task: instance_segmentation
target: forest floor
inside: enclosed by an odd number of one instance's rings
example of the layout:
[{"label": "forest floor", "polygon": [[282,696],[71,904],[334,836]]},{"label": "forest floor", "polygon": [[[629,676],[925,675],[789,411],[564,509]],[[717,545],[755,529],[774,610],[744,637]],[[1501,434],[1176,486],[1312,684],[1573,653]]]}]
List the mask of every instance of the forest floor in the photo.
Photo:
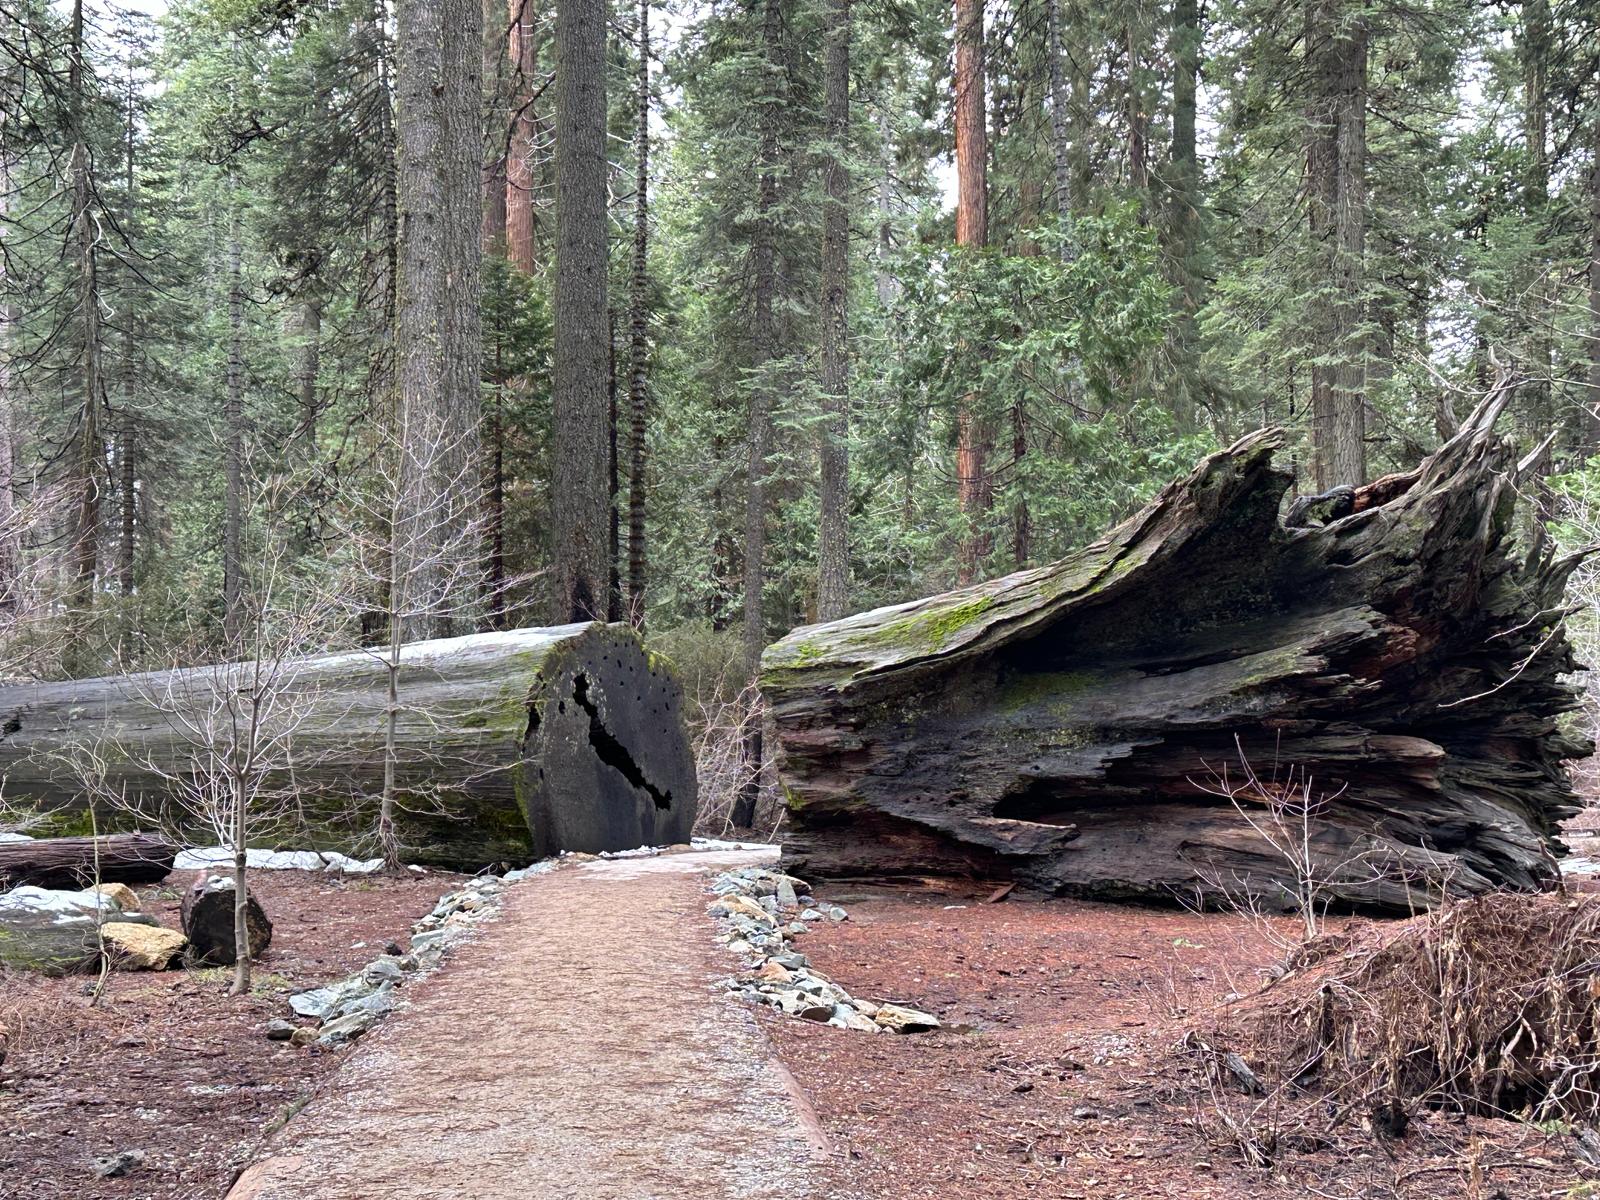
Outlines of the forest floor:
[{"label": "forest floor", "polygon": [[[83,976],[53,979],[0,969],[0,1022],[11,1034],[0,1072],[0,1200],[199,1200],[220,1195],[251,1156],[265,1128],[287,1117],[343,1060],[343,1055],[266,1040],[266,1022],[288,1015],[287,995],[338,978],[370,961],[390,939],[404,940],[412,924],[462,877],[438,872],[412,876],[347,878],[300,871],[257,871],[251,885],[274,922],[273,943],[262,956],[251,995],[228,997],[232,968],[112,974],[99,1007],[89,1007]],[[177,929],[179,890],[188,872],[171,875],[166,884],[139,889],[145,911]],[[120,1178],[98,1178],[95,1160],[133,1149],[145,1151],[145,1165]]]},{"label": "forest floor", "polygon": [[[159,1200],[221,1196],[247,1161],[257,1161],[232,1192],[234,1200],[496,1197],[673,1200],[792,1196],[828,1200],[1071,1198],[1440,1197],[1588,1197],[1569,1131],[1424,1113],[1400,1142],[1376,1138],[1352,1121],[1277,1157],[1269,1169],[1250,1167],[1220,1131],[1218,1108],[1174,1046],[1225,994],[1250,991],[1280,952],[1263,928],[1235,917],[1066,901],[984,903],[981,895],[822,889],[823,898],[849,906],[849,920],[819,923],[797,943],[817,969],[854,994],[895,999],[938,1013],[945,1028],[908,1037],[848,1032],[749,1007],[716,987],[738,964],[715,940],[704,888],[717,857],[674,855],[572,866],[509,888],[503,911],[431,976],[405,989],[407,1004],[348,1051],[323,1052],[265,1040],[265,1021],[286,1014],[285,994],[353,971],[408,928],[458,876],[343,881],[291,871],[257,877],[277,927],[257,996],[228,1000],[224,971],[113,976],[107,1005],[88,1010],[81,981],[0,976],[0,1020],[15,1032],[0,1078],[0,1199]],[[146,1163],[122,1179],[97,1179],[93,1159],[134,1146]],[[166,924],[176,924],[169,893],[144,890]]]},{"label": "forest floor", "polygon": [[[945,1029],[907,1038],[865,1037],[774,1015],[763,1016],[784,1060],[812,1100],[833,1146],[822,1195],[862,1194],[877,1200],[953,1200],[1186,1198],[1327,1197],[1339,1200],[1587,1197],[1571,1134],[1519,1122],[1423,1112],[1402,1141],[1376,1138],[1351,1120],[1277,1156],[1269,1169],[1249,1166],[1222,1129],[1217,1103],[1177,1045],[1227,994],[1254,992],[1262,970],[1283,956],[1260,924],[1232,916],[1062,900],[985,904],[980,896],[848,893],[836,890],[827,898],[849,907],[850,921],[819,928],[803,945],[813,967],[855,995],[894,997],[940,1015]],[[1247,1115],[1266,1133],[1279,1113],[1240,1096],[1221,1100],[1235,1121]],[[1275,924],[1282,938],[1295,936],[1293,921]]]}]

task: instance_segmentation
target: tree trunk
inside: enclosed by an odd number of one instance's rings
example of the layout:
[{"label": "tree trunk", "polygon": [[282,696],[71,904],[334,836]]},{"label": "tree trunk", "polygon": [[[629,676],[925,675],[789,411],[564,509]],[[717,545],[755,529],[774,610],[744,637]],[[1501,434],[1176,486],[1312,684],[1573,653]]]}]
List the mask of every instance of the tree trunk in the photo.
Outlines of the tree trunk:
[{"label": "tree trunk", "polygon": [[1172,87],[1172,135],[1169,172],[1171,258],[1174,280],[1179,290],[1179,309],[1172,338],[1178,362],[1192,368],[1196,334],[1193,321],[1202,299],[1203,275],[1197,260],[1201,248],[1200,209],[1200,171],[1197,150],[1197,87],[1203,38],[1199,0],[1176,0],[1173,10],[1172,55],[1175,70]]},{"label": "tree trunk", "polygon": [[556,11],[556,277],[554,295],[554,410],[555,416],[553,501],[555,587],[554,616],[557,622],[605,617],[609,576],[606,424],[608,361],[605,38],[607,9],[597,0],[558,0]]},{"label": "tree trunk", "polygon": [[300,413],[301,436],[309,449],[315,451],[320,411],[318,396],[322,334],[323,301],[319,295],[309,291],[298,299],[297,340],[294,373]]},{"label": "tree trunk", "polygon": [[1591,131],[1592,144],[1589,189],[1590,248],[1588,270],[1588,312],[1589,322],[1587,382],[1588,386],[1585,455],[1600,453],[1600,114],[1593,119]]},{"label": "tree trunk", "polygon": [[[99,556],[99,536],[102,480],[106,454],[100,429],[102,391],[102,330],[98,268],[98,237],[93,212],[93,192],[87,135],[88,99],[86,95],[83,0],[75,0],[70,25],[68,51],[68,91],[74,142],[70,153],[71,223],[79,321],[82,333],[80,395],[74,486],[76,493],[77,515],[72,544],[72,581],[68,594],[68,606],[85,625],[94,603]],[[80,640],[66,657],[74,663],[86,660],[87,652]]]},{"label": "tree trunk", "polygon": [[476,574],[480,559],[473,532],[479,511],[478,442],[481,358],[480,283],[482,245],[481,135],[482,0],[400,0],[396,8],[399,243],[399,290],[395,329],[404,464],[397,517],[404,554],[395,564],[395,579],[405,581],[402,621],[407,639],[444,636],[470,626],[479,589]]},{"label": "tree trunk", "polygon": [[639,0],[638,92],[635,137],[635,185],[632,269],[630,287],[629,459],[628,484],[628,620],[636,630],[644,629],[647,570],[646,509],[648,324],[647,301],[648,269],[650,59],[649,0]]},{"label": "tree trunk", "polygon": [[[1285,526],[1277,514],[1290,479],[1271,462],[1286,436],[1262,431],[1215,455],[1101,540],[1057,564],[836,623],[796,630],[765,653],[762,685],[780,747],[781,782],[791,804],[785,854],[792,870],[820,876],[985,875],[1055,892],[1114,897],[1254,897],[1269,906],[1296,895],[1297,873],[1268,835],[1288,835],[1336,902],[1402,909],[1496,886],[1535,888],[1553,879],[1558,822],[1578,810],[1562,761],[1593,750],[1559,731],[1558,716],[1576,705],[1572,656],[1557,617],[1574,558],[1527,561],[1513,543],[1517,457],[1491,428],[1512,394],[1500,387],[1447,445],[1413,471],[1351,491],[1325,525]],[[1297,777],[1314,785],[1305,833],[1275,826],[1273,805]],[[1265,783],[1235,804],[1214,794],[1225,779],[1239,781],[1242,755]]]},{"label": "tree trunk", "polygon": [[227,302],[229,332],[223,412],[224,453],[223,591],[224,635],[230,648],[237,649],[243,630],[243,461],[244,457],[243,356],[244,301],[237,182],[230,173],[228,181]]},{"label": "tree trunk", "polygon": [[[1047,45],[1051,130],[1056,211],[1063,220],[1071,216],[1076,200],[1073,185],[1071,164],[1072,144],[1070,111],[1066,75],[1063,67],[1064,43],[1060,8],[1063,0],[1046,0]],[[1062,252],[1067,254],[1067,245],[1063,243]]]},{"label": "tree trunk", "polygon": [[[1527,376],[1521,413],[1526,444],[1539,446],[1553,426],[1554,415],[1551,409],[1552,345],[1548,315],[1552,299],[1549,294],[1549,265],[1543,249],[1549,233],[1544,226],[1549,199],[1549,108],[1548,68],[1551,55],[1551,16],[1548,0],[1523,0],[1517,46],[1523,78],[1523,105],[1522,118],[1527,164],[1524,186],[1524,213],[1535,225],[1535,248],[1525,289],[1530,307],[1527,318],[1526,369]],[[1539,470],[1540,523],[1549,517],[1549,496],[1541,478],[1550,472],[1546,461]]]},{"label": "tree trunk", "polygon": [[820,388],[824,415],[820,427],[820,518],[818,544],[818,616],[825,621],[845,616],[849,603],[848,531],[847,525],[848,485],[849,360],[847,300],[849,284],[849,173],[847,164],[849,125],[850,0],[830,0],[826,12],[824,86],[824,119],[827,147],[824,168],[824,195],[822,219]]},{"label": "tree trunk", "polygon": [[[509,54],[512,89],[509,145],[505,159],[503,205],[506,256],[523,272],[532,273],[536,268],[535,186],[539,131],[534,92],[538,73],[539,33],[534,0],[509,0],[510,31]],[[558,6],[558,23],[563,9]]]},{"label": "tree trunk", "polygon": [[1312,63],[1314,99],[1307,127],[1311,233],[1326,272],[1326,283],[1313,300],[1314,354],[1334,361],[1312,363],[1313,474],[1319,492],[1340,484],[1359,485],[1365,481],[1365,370],[1360,337],[1364,283],[1366,134],[1365,127],[1368,38],[1367,18],[1344,0],[1316,0],[1308,15],[1307,53]]},{"label": "tree trunk", "polygon": [[623,619],[623,589],[621,563],[621,533],[618,503],[620,495],[619,424],[619,392],[616,318],[615,309],[608,309],[608,370],[607,393],[608,404],[606,428],[607,444],[607,584],[606,621],[617,622]]},{"label": "tree trunk", "polygon": [[[985,109],[984,0],[955,0],[954,117],[958,196],[956,218],[956,239],[958,246],[978,249],[987,244],[987,135]],[[976,578],[992,544],[988,521],[993,504],[993,486],[988,461],[994,435],[986,418],[974,411],[976,395],[967,396],[957,412],[957,459],[958,503],[968,525],[959,553],[957,579],[962,585]]]},{"label": "tree trunk", "polygon": [[1124,97],[1124,115],[1126,135],[1126,159],[1129,184],[1143,197],[1149,186],[1148,149],[1148,132],[1149,116],[1146,96],[1144,59],[1149,39],[1141,5],[1130,5],[1122,30],[1127,73]]},{"label": "tree trunk", "polygon": [[498,0],[483,0],[483,84],[488,114],[482,174],[482,251],[485,257],[507,257],[509,147],[515,114],[511,111],[514,94],[511,85],[516,44],[517,0],[511,0],[510,26],[506,21],[506,7]]},{"label": "tree trunk", "polygon": [[[680,713],[681,689],[663,664],[646,656],[636,636],[623,628],[591,624],[484,634],[404,645],[392,702],[383,652],[357,651],[309,658],[286,667],[285,704],[296,712],[292,782],[299,826],[278,833],[326,848],[348,847],[371,832],[372,805],[383,794],[386,764],[393,763],[394,836],[413,861],[470,869],[557,852],[612,850],[687,841],[697,805],[693,758]],[[71,813],[84,807],[81,781],[62,762],[85,728],[105,729],[106,784],[149,820],[175,825],[172,781],[195,769],[187,745],[149,698],[224,685],[230,673],[200,667],[189,671],[0,688],[0,723],[11,730],[0,744],[8,800]],[[274,779],[267,790],[291,783]]]},{"label": "tree trunk", "polygon": [[15,842],[0,842],[0,890],[25,885],[62,889],[81,889],[95,882],[137,884],[158,883],[170,873],[179,847],[165,838],[149,834],[131,833],[98,837],[45,838]]}]

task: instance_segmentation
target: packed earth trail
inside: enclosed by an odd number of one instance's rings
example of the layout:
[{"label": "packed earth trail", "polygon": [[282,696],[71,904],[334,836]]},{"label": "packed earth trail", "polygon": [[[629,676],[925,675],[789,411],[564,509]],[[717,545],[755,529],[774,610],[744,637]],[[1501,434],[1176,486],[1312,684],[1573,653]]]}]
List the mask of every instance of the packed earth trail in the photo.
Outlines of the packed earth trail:
[{"label": "packed earth trail", "polygon": [[507,892],[502,913],[471,942],[452,952],[448,968],[417,987],[402,1008],[360,1042],[341,1069],[265,1148],[229,1193],[229,1200],[381,1200],[388,1197],[532,1200],[757,1200],[806,1194],[824,1147],[819,1125],[767,1042],[751,1009],[714,985],[733,965],[704,917],[706,872],[768,861],[760,851],[704,851],[589,862],[525,881]]}]

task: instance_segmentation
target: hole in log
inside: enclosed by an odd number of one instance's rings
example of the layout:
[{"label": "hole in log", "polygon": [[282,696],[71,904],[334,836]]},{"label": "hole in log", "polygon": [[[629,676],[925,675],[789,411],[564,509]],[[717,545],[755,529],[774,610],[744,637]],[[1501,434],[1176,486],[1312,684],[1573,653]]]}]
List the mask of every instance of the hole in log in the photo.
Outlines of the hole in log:
[{"label": "hole in log", "polygon": [[574,677],[573,701],[589,716],[589,740],[601,762],[619,772],[633,787],[645,791],[652,799],[657,809],[668,810],[671,806],[671,793],[661,791],[648,781],[628,751],[606,728],[599,715],[597,707],[589,698],[587,675],[580,673]]}]

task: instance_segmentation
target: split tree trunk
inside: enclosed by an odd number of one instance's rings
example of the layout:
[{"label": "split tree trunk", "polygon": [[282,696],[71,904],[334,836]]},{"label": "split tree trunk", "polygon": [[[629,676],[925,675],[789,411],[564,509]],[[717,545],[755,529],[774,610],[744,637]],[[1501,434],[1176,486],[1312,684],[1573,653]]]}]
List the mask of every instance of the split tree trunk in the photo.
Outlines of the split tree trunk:
[{"label": "split tree trunk", "polygon": [[1575,705],[1575,690],[1560,677],[1574,666],[1560,620],[1571,558],[1525,562],[1511,543],[1517,460],[1491,427],[1512,393],[1502,386],[1440,451],[1411,472],[1354,491],[1351,513],[1314,528],[1286,528],[1277,514],[1290,478],[1272,464],[1284,435],[1260,431],[1213,456],[1104,538],[1061,562],[954,592],[795,631],[765,653],[763,687],[781,749],[779,770],[791,807],[787,862],[797,873],[821,876],[977,875],[1014,880],[1045,892],[1175,899],[1250,893],[1266,904],[1291,903],[1301,880],[1262,834],[1276,832],[1269,807],[1209,795],[1213,771],[1239,781],[1242,754],[1271,789],[1286,784],[1291,764],[1314,780],[1306,837],[1293,839],[1329,896],[1343,903],[1400,909],[1498,886],[1533,889],[1553,878],[1558,822],[1578,807],[1562,762],[1593,749],[1559,731],[1557,716]]},{"label": "split tree trunk", "polygon": [[[492,633],[406,645],[401,656],[394,727],[394,816],[397,839],[409,861],[471,869],[569,850],[595,851],[684,842],[691,833],[697,798],[692,754],[680,715],[681,689],[625,628],[590,624]],[[136,812],[170,825],[174,779],[193,769],[193,747],[150,699],[201,691],[228,678],[224,672],[201,668],[129,678],[104,678],[0,688],[0,767],[10,800],[69,811],[81,807],[83,787],[65,764],[85,736],[100,736],[108,788],[121,790]],[[280,830],[285,840],[341,848],[370,833],[384,780],[389,690],[382,653],[356,651],[307,659],[290,667],[286,692],[298,715],[293,749],[292,783],[300,826]]]},{"label": "split tree trunk", "polygon": [[171,871],[178,847],[166,838],[148,834],[131,833],[96,837],[64,837],[0,843],[0,890],[25,885],[67,889],[80,889],[95,882],[136,884],[157,883]]}]

